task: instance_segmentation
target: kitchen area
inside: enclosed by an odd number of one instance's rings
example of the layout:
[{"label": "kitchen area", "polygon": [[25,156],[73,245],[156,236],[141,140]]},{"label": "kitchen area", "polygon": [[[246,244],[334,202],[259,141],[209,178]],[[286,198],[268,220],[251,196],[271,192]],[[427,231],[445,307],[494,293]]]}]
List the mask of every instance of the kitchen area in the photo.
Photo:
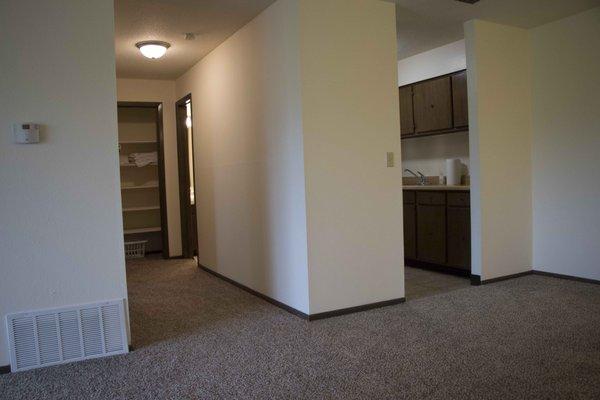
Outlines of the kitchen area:
[{"label": "kitchen area", "polygon": [[[467,83],[467,74],[465,68],[399,86],[402,150],[405,272],[406,292],[407,300],[426,297],[470,286],[471,254],[469,142],[469,131]],[[399,62],[399,73],[402,73],[402,66]]]}]

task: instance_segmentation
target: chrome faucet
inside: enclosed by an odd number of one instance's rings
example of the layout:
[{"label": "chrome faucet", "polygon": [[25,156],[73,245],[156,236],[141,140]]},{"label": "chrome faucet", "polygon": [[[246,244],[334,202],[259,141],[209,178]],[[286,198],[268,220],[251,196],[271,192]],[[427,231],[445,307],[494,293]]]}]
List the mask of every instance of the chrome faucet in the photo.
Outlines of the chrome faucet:
[{"label": "chrome faucet", "polygon": [[413,175],[415,177],[419,179],[418,184],[422,186],[426,185],[426,176],[421,173],[421,172],[417,170],[417,173],[416,173],[409,169],[405,169],[404,171],[409,173]]}]

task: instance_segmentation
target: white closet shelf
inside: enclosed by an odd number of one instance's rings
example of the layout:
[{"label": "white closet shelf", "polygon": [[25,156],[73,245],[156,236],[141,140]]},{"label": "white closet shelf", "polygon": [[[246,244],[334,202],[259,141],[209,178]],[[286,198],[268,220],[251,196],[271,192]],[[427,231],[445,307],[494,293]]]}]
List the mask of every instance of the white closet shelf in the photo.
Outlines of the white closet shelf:
[{"label": "white closet shelf", "polygon": [[123,208],[123,212],[132,212],[143,211],[160,210],[160,206],[145,206],[141,207],[131,207]]},{"label": "white closet shelf", "polygon": [[124,234],[133,234],[146,233],[159,232],[162,230],[161,227],[149,227],[147,228],[127,229],[124,230]]},{"label": "white closet shelf", "polygon": [[122,185],[121,190],[131,190],[140,189],[157,188],[159,187],[158,183],[151,183],[147,184],[134,186],[123,186]]},{"label": "white closet shelf", "polygon": [[146,140],[127,140],[125,141],[119,141],[119,144],[156,144],[157,142],[158,141]]},{"label": "white closet shelf", "polygon": [[158,183],[151,183],[153,184],[148,184],[133,186],[122,186],[121,189],[124,190],[129,190],[144,189],[157,188],[159,187]]}]

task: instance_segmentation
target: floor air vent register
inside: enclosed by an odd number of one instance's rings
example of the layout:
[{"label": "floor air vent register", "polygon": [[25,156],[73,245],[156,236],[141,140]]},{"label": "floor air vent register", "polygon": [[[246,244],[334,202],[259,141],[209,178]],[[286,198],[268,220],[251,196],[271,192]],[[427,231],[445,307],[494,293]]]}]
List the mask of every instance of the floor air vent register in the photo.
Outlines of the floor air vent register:
[{"label": "floor air vent register", "polygon": [[128,349],[124,312],[124,300],[112,301],[61,308],[20,313],[7,315],[6,320],[9,339],[11,366],[13,372],[111,355],[127,353]]}]

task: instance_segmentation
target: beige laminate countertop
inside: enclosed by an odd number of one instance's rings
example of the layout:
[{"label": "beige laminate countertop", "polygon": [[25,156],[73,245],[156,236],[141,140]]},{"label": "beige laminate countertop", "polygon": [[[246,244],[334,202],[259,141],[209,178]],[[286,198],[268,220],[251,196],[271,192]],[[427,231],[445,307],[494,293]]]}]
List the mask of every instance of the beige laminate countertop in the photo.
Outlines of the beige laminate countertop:
[{"label": "beige laminate countertop", "polygon": [[401,188],[404,190],[430,191],[469,191],[471,186],[462,186],[454,185],[450,186],[446,185],[405,185]]}]

